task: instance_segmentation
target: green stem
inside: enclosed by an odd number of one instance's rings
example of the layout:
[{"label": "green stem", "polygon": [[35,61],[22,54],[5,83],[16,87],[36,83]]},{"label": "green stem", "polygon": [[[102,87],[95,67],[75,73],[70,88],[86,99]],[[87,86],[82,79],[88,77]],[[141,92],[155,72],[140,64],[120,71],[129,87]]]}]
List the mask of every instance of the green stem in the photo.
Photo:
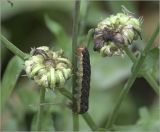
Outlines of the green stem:
[{"label": "green stem", "polygon": [[90,42],[92,39],[94,31],[94,29],[90,29],[88,32],[87,39],[87,48],[89,48]]},{"label": "green stem", "polygon": [[141,67],[148,52],[157,36],[159,32],[159,24],[156,29],[151,38],[147,44],[144,50],[141,55],[139,60],[137,61],[133,70],[133,72],[131,76],[128,80],[124,87],[120,93],[119,97],[118,98],[117,102],[110,116],[107,124],[107,128],[110,129],[112,126],[115,120],[118,113],[118,111],[120,107],[122,102],[128,93],[135,80],[138,73]]},{"label": "green stem", "polygon": [[93,131],[97,130],[97,127],[95,123],[92,119],[90,115],[87,113],[86,113],[82,114],[82,115],[84,119]]},{"label": "green stem", "polygon": [[79,115],[73,112],[72,111],[73,121],[73,131],[79,131]]},{"label": "green stem", "polygon": [[[72,63],[73,67],[72,74],[73,72],[72,81],[72,90],[73,96],[76,90],[76,77],[77,65],[76,56],[75,52],[77,47],[78,34],[79,22],[80,6],[80,0],[76,0],[75,3],[74,10],[73,25],[73,30],[72,45]],[[73,130],[74,131],[78,131],[79,129],[79,121],[78,114],[75,114],[74,111],[73,109]],[[74,109],[77,103],[76,99],[73,98],[73,108]]]},{"label": "green stem", "polygon": [[[39,108],[38,114],[37,117],[37,131],[41,131],[43,129],[41,127],[43,123],[43,113],[44,105],[40,105]],[[45,88],[41,87],[40,90],[40,104],[42,104],[45,102]]]},{"label": "green stem", "polygon": [[80,36],[83,35],[85,30],[87,18],[88,17],[89,3],[91,1],[87,0],[82,0],[81,2],[82,6],[80,6],[84,9],[81,10],[81,15],[80,22],[81,20],[80,25],[80,30],[79,34]]},{"label": "green stem", "polygon": [[134,63],[137,61],[136,58],[128,48],[129,47],[124,47],[124,50],[128,56],[132,61]]},{"label": "green stem", "polygon": [[152,76],[152,75],[147,72],[148,73],[144,73],[143,76],[147,81],[153,89],[157,94],[158,95],[160,95],[160,89],[157,83],[153,77]]},{"label": "green stem", "polygon": [[[84,113],[86,114],[82,114],[82,116],[91,129],[92,130],[96,130],[97,128],[97,126],[88,112]],[[62,89],[58,89],[60,93],[66,97],[70,100],[72,101],[73,96],[72,95],[69,91],[64,88],[60,88]]]},{"label": "green stem", "polygon": [[74,99],[73,98],[72,94],[67,90],[65,88],[62,88],[58,89],[60,93],[66,97],[70,100]]},{"label": "green stem", "polygon": [[[144,73],[142,73],[142,75],[147,81],[153,89],[157,94],[158,95],[160,95],[159,87],[155,80],[150,73],[146,72]],[[135,62],[136,64],[137,59],[136,61],[136,58],[132,53],[126,46],[124,49],[127,54],[134,64]]]},{"label": "green stem", "polygon": [[25,60],[25,59],[27,56],[27,54],[26,54],[19,49],[13,44],[6,39],[3,35],[0,35],[0,40],[4,43],[5,47],[12,51],[15,55],[19,56],[21,59]]}]

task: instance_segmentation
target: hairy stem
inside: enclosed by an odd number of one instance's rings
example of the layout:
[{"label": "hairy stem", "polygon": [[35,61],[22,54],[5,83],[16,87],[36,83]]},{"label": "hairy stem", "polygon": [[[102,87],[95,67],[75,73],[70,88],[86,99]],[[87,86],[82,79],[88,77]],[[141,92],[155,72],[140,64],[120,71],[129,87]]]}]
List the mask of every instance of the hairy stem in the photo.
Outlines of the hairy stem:
[{"label": "hairy stem", "polygon": [[27,54],[26,54],[19,49],[13,44],[6,39],[3,35],[0,35],[0,40],[2,41],[6,48],[7,48],[11,51],[16,55],[20,57],[21,59],[25,60],[25,59],[27,56]]},{"label": "hairy stem", "polygon": [[159,25],[158,25],[155,31],[151,37],[151,38],[148,42],[139,59],[136,63],[134,69],[133,67],[133,72],[131,76],[130,77],[122,90],[123,91],[121,91],[116,104],[110,116],[107,124],[107,128],[110,129],[115,121],[116,117],[117,117],[118,111],[120,107],[122,102],[128,93],[135,80],[138,73],[141,67],[148,52],[157,36],[159,32]]},{"label": "hairy stem", "polygon": [[[41,127],[43,123],[43,113],[44,105],[40,105],[39,108],[38,114],[37,117],[37,131],[41,131],[43,129]],[[45,102],[45,88],[41,87],[43,88],[40,88],[40,104],[42,104]]]},{"label": "hairy stem", "polygon": [[[75,53],[77,46],[78,34],[79,22],[80,6],[80,0],[76,0],[75,3],[74,10],[73,25],[72,40],[72,61],[73,69],[72,74],[73,72],[72,81],[72,93],[74,94],[76,90],[76,74],[77,68],[76,53]],[[73,111],[73,131],[78,131],[79,129],[79,121],[78,114],[76,114],[75,115],[74,110]],[[75,106],[76,106],[77,101],[73,98],[73,108],[73,110]]]}]

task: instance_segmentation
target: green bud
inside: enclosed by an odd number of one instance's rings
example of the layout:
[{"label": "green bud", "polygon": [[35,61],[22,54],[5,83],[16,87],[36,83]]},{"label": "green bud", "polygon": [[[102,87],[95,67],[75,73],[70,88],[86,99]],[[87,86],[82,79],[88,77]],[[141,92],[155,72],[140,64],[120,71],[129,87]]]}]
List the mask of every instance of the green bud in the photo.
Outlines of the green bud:
[{"label": "green bud", "polygon": [[[138,19],[126,13],[117,13],[116,15],[112,15],[102,21],[98,23],[97,28],[95,28],[94,41],[94,51],[98,51],[103,56],[122,55],[123,55],[123,47],[126,46],[130,45],[133,41],[138,39],[139,35],[141,39],[141,37],[140,32],[141,34],[141,28],[142,20],[143,19],[139,18]],[[110,41],[113,45],[111,47]],[[112,48],[115,49],[117,50],[112,50]],[[118,48],[115,48],[116,47]]]},{"label": "green bud", "polygon": [[58,70],[56,72],[56,80],[58,80],[59,84],[58,82],[58,87],[63,87],[65,83],[65,79],[62,73],[62,71]]},{"label": "green bud", "polygon": [[46,88],[50,85],[48,85],[48,80],[47,75],[42,75],[40,79],[38,78],[35,79],[35,82],[39,85]]},{"label": "green bud", "polygon": [[43,56],[39,55],[35,55],[37,56],[32,56],[33,61],[39,63],[43,63],[44,59]]},{"label": "green bud", "polygon": [[68,67],[71,67],[71,62],[67,60],[69,59],[64,58],[57,58],[58,61],[64,63],[68,65]]},{"label": "green bud", "polygon": [[53,68],[50,69],[50,73],[51,85],[50,83],[51,88],[54,88],[56,84],[56,82],[55,69]]},{"label": "green bud", "polygon": [[63,74],[65,79],[66,79],[70,78],[71,74],[71,69],[63,69],[61,70]]},{"label": "green bud", "polygon": [[32,71],[31,71],[29,75],[30,75],[31,79],[36,73],[37,75],[37,71],[38,73],[40,69],[45,68],[43,67],[45,66],[41,65],[38,64],[34,66]]},{"label": "green bud", "polygon": [[68,67],[67,64],[61,62],[57,64],[56,69],[63,69]]},{"label": "green bud", "polygon": [[35,49],[39,49],[45,51],[49,51],[49,47],[45,46],[42,46]]},{"label": "green bud", "polygon": [[68,80],[71,76],[71,62],[67,59],[63,57],[63,52],[62,50],[55,52],[51,50],[47,47],[45,46],[41,46],[43,47],[40,47],[32,49],[31,53],[31,57],[27,60],[25,62],[25,67],[26,73],[29,78],[34,79],[37,84],[41,86],[46,88],[50,88],[63,87],[67,79]]}]

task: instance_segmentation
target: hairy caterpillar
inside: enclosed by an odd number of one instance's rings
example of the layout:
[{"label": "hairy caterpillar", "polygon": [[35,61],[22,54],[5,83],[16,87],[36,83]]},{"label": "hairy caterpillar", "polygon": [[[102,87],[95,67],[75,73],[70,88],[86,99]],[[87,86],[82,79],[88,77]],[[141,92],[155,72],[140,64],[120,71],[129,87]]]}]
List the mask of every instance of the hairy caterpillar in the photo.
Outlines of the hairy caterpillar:
[{"label": "hairy caterpillar", "polygon": [[83,114],[83,113],[87,112],[89,105],[88,107],[89,102],[89,98],[90,82],[90,77],[91,73],[90,62],[89,53],[86,47],[81,47],[77,49],[77,60],[78,58],[77,65],[77,87],[75,93],[76,91],[75,96],[77,103],[76,101],[76,105],[75,112],[79,114]]}]

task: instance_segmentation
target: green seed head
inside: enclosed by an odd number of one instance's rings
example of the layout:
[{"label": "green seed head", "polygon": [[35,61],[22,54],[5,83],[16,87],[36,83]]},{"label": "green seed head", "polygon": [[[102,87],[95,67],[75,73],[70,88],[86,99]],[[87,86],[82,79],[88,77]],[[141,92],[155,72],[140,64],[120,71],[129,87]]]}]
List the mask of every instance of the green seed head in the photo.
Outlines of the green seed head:
[{"label": "green seed head", "polygon": [[63,52],[62,50],[55,52],[51,50],[47,47],[45,46],[41,46],[43,47],[40,47],[32,49],[31,54],[30,52],[31,56],[28,60],[25,61],[25,68],[27,76],[32,79],[39,85],[46,88],[52,88],[52,89],[56,87],[63,87],[67,79],[68,80],[71,76],[71,63],[68,59],[63,57]]},{"label": "green seed head", "polygon": [[[94,51],[96,51],[100,52],[102,56],[122,55],[123,55],[123,47],[126,46],[130,45],[133,41],[138,39],[139,35],[141,37],[140,32],[141,34],[141,25],[142,23],[141,18],[138,18],[138,19],[126,13],[117,13],[116,15],[112,15],[102,21],[98,23],[97,28],[95,28],[94,41]],[[115,50],[112,50],[113,49]]]}]

